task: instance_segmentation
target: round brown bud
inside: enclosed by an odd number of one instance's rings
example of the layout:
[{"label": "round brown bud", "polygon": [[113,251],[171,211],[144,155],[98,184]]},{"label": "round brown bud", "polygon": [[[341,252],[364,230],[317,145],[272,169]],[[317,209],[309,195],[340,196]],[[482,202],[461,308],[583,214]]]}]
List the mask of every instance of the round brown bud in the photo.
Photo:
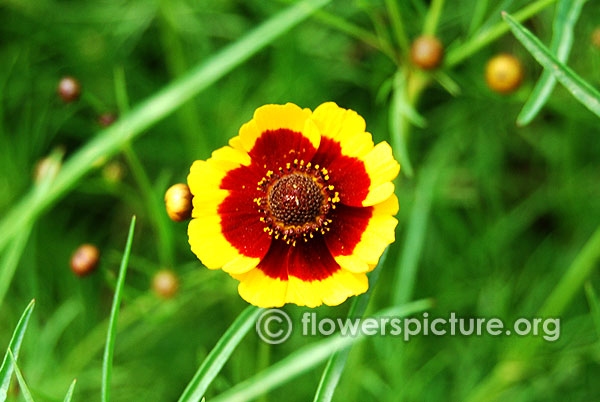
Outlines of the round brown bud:
[{"label": "round brown bud", "polygon": [[101,114],[98,118],[98,124],[103,127],[107,127],[111,125],[115,122],[117,118],[115,114],[109,112]]},{"label": "round brown bud", "polygon": [[600,49],[600,27],[597,27],[592,33],[592,38],[591,36],[592,45],[599,49]]},{"label": "round brown bud", "polygon": [[100,252],[96,246],[89,244],[83,244],[74,252],[71,258],[70,262],[71,268],[74,273],[79,276],[84,276],[89,274],[93,272],[96,268],[98,264],[100,256]]},{"label": "round brown bud", "polygon": [[179,281],[176,275],[173,271],[169,270],[161,270],[154,275],[152,283],[152,287],[155,293],[160,297],[165,299],[169,299],[173,297],[177,292],[179,288]]},{"label": "round brown bud", "polygon": [[444,49],[442,43],[435,37],[433,36],[423,35],[414,40],[411,47],[411,59],[413,63],[420,68],[427,70],[434,69],[440,65],[442,61],[444,53]]},{"label": "round brown bud", "polygon": [[72,102],[78,99],[80,95],[81,91],[81,87],[79,81],[72,77],[67,76],[62,78],[59,82],[57,89],[58,94],[63,101],[67,103]]},{"label": "round brown bud", "polygon": [[489,60],[486,66],[485,75],[487,85],[493,90],[502,94],[507,94],[512,92],[520,86],[523,78],[523,71],[520,61],[510,54],[500,54]]},{"label": "round brown bud", "polygon": [[192,195],[188,186],[183,183],[179,183],[170,187],[165,194],[165,203],[167,212],[170,218],[174,221],[183,221],[191,218],[192,206]]}]

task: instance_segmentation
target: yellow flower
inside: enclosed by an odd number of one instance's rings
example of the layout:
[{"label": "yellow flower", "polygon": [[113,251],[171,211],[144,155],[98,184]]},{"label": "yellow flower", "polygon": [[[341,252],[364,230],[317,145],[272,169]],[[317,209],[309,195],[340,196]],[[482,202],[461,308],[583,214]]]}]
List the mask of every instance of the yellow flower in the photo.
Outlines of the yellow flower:
[{"label": "yellow flower", "polygon": [[321,105],[313,112],[290,103],[283,105],[265,105],[256,110],[252,119],[241,127],[238,135],[230,140],[229,145],[214,151],[208,160],[194,162],[187,180],[193,196],[193,210],[188,232],[191,249],[208,269],[221,269],[240,281],[238,289],[240,296],[250,303],[262,307],[277,307],[289,303],[314,307],[323,304],[338,305],[351,296],[363,293],[368,289],[367,272],[374,268],[386,246],[394,241],[398,204],[392,181],[401,169],[386,141],[375,145],[362,117],[329,101]]}]

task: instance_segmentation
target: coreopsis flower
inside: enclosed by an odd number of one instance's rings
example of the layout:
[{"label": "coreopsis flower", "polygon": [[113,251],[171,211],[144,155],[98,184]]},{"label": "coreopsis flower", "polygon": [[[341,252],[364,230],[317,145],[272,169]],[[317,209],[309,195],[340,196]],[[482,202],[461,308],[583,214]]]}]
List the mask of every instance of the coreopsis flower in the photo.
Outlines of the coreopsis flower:
[{"label": "coreopsis flower", "polygon": [[393,157],[391,147],[385,142],[374,145],[371,134],[367,132],[364,118],[329,101],[321,105],[313,112],[290,103],[283,105],[265,105],[256,110],[252,119],[241,127],[238,135],[229,141],[229,145],[214,151],[209,159],[193,162],[187,181],[193,196],[193,209],[188,231],[190,247],[207,268],[223,270],[239,281],[238,291],[242,298],[252,304],[263,307],[277,307],[289,303],[313,307],[323,304],[338,305],[351,296],[363,293],[368,289],[367,272],[374,268],[387,245],[394,242],[398,202],[392,181],[401,168]]}]

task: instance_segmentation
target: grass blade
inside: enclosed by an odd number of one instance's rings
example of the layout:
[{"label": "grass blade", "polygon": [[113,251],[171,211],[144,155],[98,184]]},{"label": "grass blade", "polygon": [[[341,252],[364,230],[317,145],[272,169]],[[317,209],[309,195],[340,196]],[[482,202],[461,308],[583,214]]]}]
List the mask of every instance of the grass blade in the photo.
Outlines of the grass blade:
[{"label": "grass blade", "polygon": [[508,14],[504,12],[503,17],[516,37],[542,66],[553,74],[558,81],[581,103],[600,118],[600,93],[567,66],[562,63],[529,31]]},{"label": "grass blade", "polygon": [[14,238],[5,254],[0,266],[0,306],[1,306],[7,293],[17,268],[19,262],[28,242],[32,229],[32,225],[30,224],[20,230]]},{"label": "grass blade", "polygon": [[203,362],[179,399],[180,402],[200,401],[207,389],[229,358],[237,346],[245,336],[250,329],[254,327],[256,321],[259,315],[262,310],[254,306],[249,306],[240,314],[220,339]]},{"label": "grass blade", "polygon": [[[444,63],[448,67],[452,67],[460,63],[506,33],[509,29],[507,25],[503,22],[499,22],[492,27],[482,32],[473,36],[470,40],[456,47],[449,51]],[[555,2],[557,0],[537,0],[529,4],[514,14],[515,19],[519,21],[523,21],[535,15],[542,10]]]},{"label": "grass blade", "polygon": [[600,301],[589,279],[584,286],[586,296],[590,309],[590,314],[594,323],[596,330],[597,336],[600,337]]},{"label": "grass blade", "polygon": [[[573,33],[574,27],[580,15],[583,6],[587,0],[559,0],[557,7],[556,15],[553,24],[553,37],[550,47],[550,51],[555,54],[557,59],[564,63],[567,61],[572,47],[574,35]],[[524,126],[531,122],[544,105],[551,94],[556,84],[556,79],[549,70],[545,69],[531,94],[520,113],[517,119],[517,125]]]},{"label": "grass blade", "polygon": [[[343,337],[338,334],[304,347],[245,381],[236,385],[226,392],[215,397],[211,402],[238,402],[249,401],[285,383],[295,377],[303,373],[327,359],[330,355],[364,339],[364,335]],[[405,305],[384,310],[373,316],[390,316],[401,317],[425,310],[432,306],[432,302],[428,300],[420,300]]]},{"label": "grass blade", "polygon": [[1,366],[0,367],[0,402],[4,402],[6,399],[9,385],[14,367],[9,355],[14,354],[15,359],[18,359],[19,352],[26,329],[35,304],[35,300],[32,300],[24,311],[16,327],[11,339],[6,353]]},{"label": "grass blade", "polygon": [[398,159],[403,171],[407,177],[412,177],[413,173],[413,168],[408,154],[407,141],[410,121],[419,121],[418,117],[420,117],[410,104],[407,98],[406,89],[406,75],[399,70],[394,77],[392,98],[390,106],[389,127],[390,125],[391,141],[394,153]]},{"label": "grass blade", "polygon": [[102,402],[108,402],[110,399],[110,385],[112,370],[112,366],[117,322],[125,279],[132,243],[136,218],[134,215],[131,220],[127,241],[121,263],[110,316],[108,331],[106,339],[105,349],[102,368]]},{"label": "grass blade", "polygon": [[426,231],[436,183],[439,171],[432,166],[423,170],[416,189],[415,200],[411,212],[406,232],[406,236],[398,263],[396,269],[395,283],[393,287],[393,305],[399,305],[408,302],[412,296],[416,277],[417,270],[426,235]]},{"label": "grass blade", "polygon": [[[20,230],[16,232],[14,237],[0,264],[0,306],[1,306],[12,281],[20,260],[26,247],[33,228],[33,223],[30,223],[20,228]],[[39,182],[34,186],[34,196],[37,198],[43,197],[46,192],[51,188],[54,179],[59,170],[63,155],[63,150],[54,150],[48,157],[47,170]]]},{"label": "grass blade", "polygon": [[[314,399],[315,402],[326,402],[331,401],[336,388],[338,384],[345,366],[351,347],[347,347],[331,355],[323,372]],[[381,270],[386,261],[389,248],[389,246],[381,257],[377,266],[369,276],[369,288],[367,292],[354,298],[348,314],[348,318],[359,318],[363,316],[365,312],[375,285],[378,281]]]},{"label": "grass blade", "polygon": [[179,107],[288,30],[309,16],[313,12],[332,0],[303,0],[291,6],[260,25],[237,41],[230,45],[167,86],[142,103],[104,130],[67,160],[47,193],[38,198],[31,192],[6,214],[0,223],[0,251],[12,239],[19,229],[31,222],[65,194],[91,169],[96,161],[114,154],[125,144],[138,136],[148,128],[175,111]]},{"label": "grass blade", "polygon": [[17,364],[16,360],[10,348],[8,352],[11,359],[19,385],[21,391],[24,398],[26,402],[34,402],[32,395]]},{"label": "grass blade", "polygon": [[578,291],[580,291],[582,286],[596,267],[600,258],[600,227],[598,227],[584,246],[562,277],[560,281],[553,290],[538,313],[540,317],[551,317],[560,315]]},{"label": "grass blade", "polygon": [[73,395],[76,383],[77,383],[77,379],[74,379],[69,388],[65,397],[64,402],[71,402]]}]

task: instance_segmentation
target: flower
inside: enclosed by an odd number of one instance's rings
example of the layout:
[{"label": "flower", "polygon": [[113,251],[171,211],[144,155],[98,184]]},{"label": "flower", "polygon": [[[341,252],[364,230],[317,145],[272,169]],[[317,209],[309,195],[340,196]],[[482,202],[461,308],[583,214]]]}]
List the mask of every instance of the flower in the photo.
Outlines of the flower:
[{"label": "flower", "polygon": [[371,134],[365,131],[365,120],[354,111],[344,109],[332,102],[321,104],[314,112],[289,103],[282,105],[265,105],[256,110],[252,119],[241,127],[238,135],[229,141],[229,145],[214,151],[209,159],[193,162],[187,181],[193,196],[193,210],[188,232],[191,249],[208,269],[221,269],[239,281],[238,292],[249,303],[262,307],[278,307],[288,303],[313,307],[323,304],[338,305],[351,296],[364,293],[368,288],[367,272],[374,268],[385,248],[394,241],[398,204],[392,181],[398,174],[400,167],[393,157],[391,147],[385,142],[374,145]]}]

